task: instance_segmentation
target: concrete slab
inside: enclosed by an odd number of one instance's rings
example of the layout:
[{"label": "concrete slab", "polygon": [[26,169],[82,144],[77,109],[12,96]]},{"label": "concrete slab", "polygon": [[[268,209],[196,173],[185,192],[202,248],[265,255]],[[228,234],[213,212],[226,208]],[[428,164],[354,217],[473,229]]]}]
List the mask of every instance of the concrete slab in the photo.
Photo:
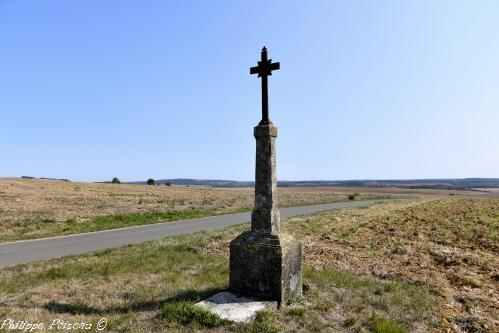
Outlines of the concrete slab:
[{"label": "concrete slab", "polygon": [[267,301],[260,301],[255,299],[244,297],[239,297],[229,292],[220,292],[203,301],[196,304],[197,305],[219,315],[223,319],[229,320],[238,323],[246,322],[255,317],[257,312],[266,309],[277,308],[277,302]]}]

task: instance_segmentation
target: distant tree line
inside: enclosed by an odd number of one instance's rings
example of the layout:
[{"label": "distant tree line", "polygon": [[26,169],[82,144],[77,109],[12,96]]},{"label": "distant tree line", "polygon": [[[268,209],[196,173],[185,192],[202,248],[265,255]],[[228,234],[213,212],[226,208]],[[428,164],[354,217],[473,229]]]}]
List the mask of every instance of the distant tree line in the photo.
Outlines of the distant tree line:
[{"label": "distant tree line", "polygon": [[[160,183],[158,183],[152,178],[150,178],[146,180],[147,185],[152,185],[150,186],[156,185],[160,185]],[[118,177],[114,177],[111,182],[113,184],[121,184],[121,182],[119,178]],[[170,186],[172,185],[171,182],[165,182],[164,185],[166,186]]]},{"label": "distant tree line", "polygon": [[40,178],[29,176],[21,176],[22,179],[35,179],[48,180],[52,180],[61,181],[70,182],[70,180],[68,179],[50,178],[46,177],[40,177]]}]

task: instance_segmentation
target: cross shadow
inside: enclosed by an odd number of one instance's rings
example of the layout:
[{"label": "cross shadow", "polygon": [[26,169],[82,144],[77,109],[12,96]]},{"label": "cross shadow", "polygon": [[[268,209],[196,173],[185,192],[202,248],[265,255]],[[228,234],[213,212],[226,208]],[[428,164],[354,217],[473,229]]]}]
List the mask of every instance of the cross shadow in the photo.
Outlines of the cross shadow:
[{"label": "cross shadow", "polygon": [[273,302],[269,297],[260,297],[256,296],[254,292],[250,293],[243,293],[239,291],[227,290],[221,290],[215,294],[211,294],[210,301],[215,304],[233,304],[235,303],[240,304],[260,302]]},{"label": "cross shadow", "polygon": [[50,311],[52,313],[62,314],[67,313],[75,315],[79,314],[83,314],[87,315],[92,314],[102,314],[102,310],[95,307],[89,306],[83,303],[63,303],[57,302],[53,300],[43,305],[43,308]]},{"label": "cross shadow", "polygon": [[116,313],[125,314],[123,313],[157,310],[167,303],[190,302],[198,302],[226,289],[214,288],[203,290],[194,290],[194,289],[183,291],[173,296],[161,299],[151,300],[141,300],[137,301],[133,300],[122,306],[114,306],[103,308],[89,306],[82,302],[70,303],[61,303],[52,300],[41,307],[48,310],[52,313],[63,314],[70,314],[74,315],[81,314],[88,315],[92,314],[97,315],[102,315]]}]

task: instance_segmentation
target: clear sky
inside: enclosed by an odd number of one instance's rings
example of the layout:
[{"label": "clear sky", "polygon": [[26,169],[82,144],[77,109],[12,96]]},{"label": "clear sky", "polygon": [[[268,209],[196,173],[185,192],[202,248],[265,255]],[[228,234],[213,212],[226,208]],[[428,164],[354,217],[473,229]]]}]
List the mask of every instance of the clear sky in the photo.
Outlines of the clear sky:
[{"label": "clear sky", "polygon": [[122,180],[143,180],[149,178],[207,178],[249,180],[254,178],[254,140],[251,129],[260,121],[260,81],[249,73],[249,67],[256,65],[262,46],[267,46],[271,58],[281,63],[281,69],[269,78],[270,116],[279,129],[277,152],[278,180],[479,177],[499,177],[499,0],[461,1],[454,0],[236,1],[122,1],[10,1],[0,0],[0,176],[38,176],[97,181],[118,177]]}]

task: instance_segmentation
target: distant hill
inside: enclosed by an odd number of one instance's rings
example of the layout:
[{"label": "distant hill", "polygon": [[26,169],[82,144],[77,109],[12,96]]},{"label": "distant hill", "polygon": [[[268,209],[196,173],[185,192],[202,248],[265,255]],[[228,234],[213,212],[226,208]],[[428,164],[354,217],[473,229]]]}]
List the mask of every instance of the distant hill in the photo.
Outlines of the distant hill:
[{"label": "distant hill", "polygon": [[[361,187],[386,187],[390,186],[404,188],[421,188],[444,189],[463,189],[499,187],[499,178],[465,178],[463,179],[425,179],[403,180],[346,180],[338,181],[318,180],[296,181],[278,181],[278,186],[302,186],[306,187],[319,186]],[[164,179],[156,180],[156,184],[161,184],[170,183],[174,185],[191,185],[219,187],[250,187],[254,186],[254,181],[248,181],[220,180],[178,178],[180,179]],[[128,184],[146,184],[146,181],[136,181],[134,182],[128,182]]]}]

